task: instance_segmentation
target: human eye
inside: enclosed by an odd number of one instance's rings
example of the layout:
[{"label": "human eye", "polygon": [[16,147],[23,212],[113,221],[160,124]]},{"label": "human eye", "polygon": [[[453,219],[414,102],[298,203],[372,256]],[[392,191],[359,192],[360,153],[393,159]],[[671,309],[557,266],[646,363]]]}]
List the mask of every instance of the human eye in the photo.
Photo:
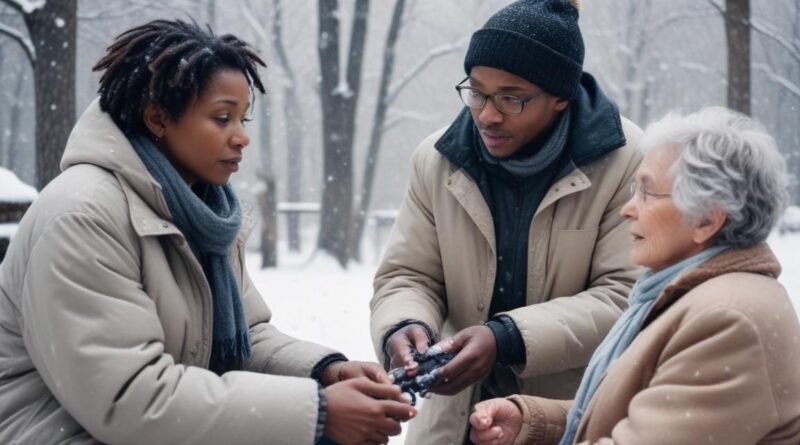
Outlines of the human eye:
[{"label": "human eye", "polygon": [[498,98],[503,104],[507,105],[516,106],[520,104],[522,102],[520,98],[516,96],[506,95],[502,95],[504,96],[499,96]]},{"label": "human eye", "polygon": [[226,124],[229,123],[230,119],[230,116],[226,114],[224,115],[219,115],[214,117],[214,119],[218,122],[222,124]]},{"label": "human eye", "polygon": [[243,125],[245,125],[253,120],[252,118],[243,118],[240,120]]}]

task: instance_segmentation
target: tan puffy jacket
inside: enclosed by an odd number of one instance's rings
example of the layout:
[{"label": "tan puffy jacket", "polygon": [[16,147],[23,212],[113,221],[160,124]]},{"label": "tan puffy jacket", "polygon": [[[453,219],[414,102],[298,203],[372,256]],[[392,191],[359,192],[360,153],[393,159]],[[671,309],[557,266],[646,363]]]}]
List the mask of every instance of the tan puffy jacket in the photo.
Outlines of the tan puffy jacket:
[{"label": "tan puffy jacket", "polygon": [[[624,309],[627,295],[641,271],[629,261],[630,236],[619,210],[629,197],[629,187],[642,156],[634,149],[642,132],[636,125],[623,118],[622,127],[628,144],[565,176],[552,185],[537,209],[530,228],[526,306],[507,312],[522,334],[526,351],[526,364],[515,368],[517,386],[522,393],[559,398],[572,398],[591,354]],[[376,274],[370,329],[377,355],[383,360],[382,341],[388,330],[405,319],[424,321],[439,338],[487,321],[496,273],[495,241],[492,215],[476,183],[462,170],[450,163],[433,147],[444,131],[437,132],[422,142],[413,156],[408,190],[390,238],[387,252]],[[418,417],[412,421],[406,444],[463,444],[472,403],[478,395],[477,385],[451,397],[436,396],[424,402]]]},{"label": "tan puffy jacket", "polygon": [[247,218],[230,254],[250,327],[252,357],[246,364],[247,372],[230,372],[221,377],[205,369],[209,362],[212,321],[212,297],[201,268],[179,230],[171,222],[162,192],[115,123],[93,102],[72,131],[62,162],[63,172],[43,190],[22,221],[0,270],[0,443],[92,443],[96,441],[114,444],[312,444],[317,423],[318,384],[309,377],[313,366],[332,350],[288,337],[269,324],[271,312],[253,286],[243,266],[244,240],[253,223]]}]

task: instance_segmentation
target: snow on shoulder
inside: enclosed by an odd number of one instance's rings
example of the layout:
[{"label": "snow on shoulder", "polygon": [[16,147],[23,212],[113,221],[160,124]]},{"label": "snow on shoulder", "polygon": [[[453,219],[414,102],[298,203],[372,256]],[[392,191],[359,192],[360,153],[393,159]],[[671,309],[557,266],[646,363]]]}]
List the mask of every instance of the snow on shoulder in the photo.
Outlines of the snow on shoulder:
[{"label": "snow on shoulder", "polygon": [[22,202],[31,202],[37,197],[37,192],[35,188],[19,180],[13,172],[7,169],[0,167],[0,202]]}]

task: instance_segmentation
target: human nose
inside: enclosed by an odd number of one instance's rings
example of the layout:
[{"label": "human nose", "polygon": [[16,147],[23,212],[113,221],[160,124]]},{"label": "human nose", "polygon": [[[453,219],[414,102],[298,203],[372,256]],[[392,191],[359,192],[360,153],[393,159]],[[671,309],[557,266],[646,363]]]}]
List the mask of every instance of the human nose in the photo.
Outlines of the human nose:
[{"label": "human nose", "polygon": [[631,193],[629,198],[625,204],[624,204],[620,210],[621,216],[626,219],[636,219],[636,211],[638,210],[637,203],[637,198],[636,193]]},{"label": "human nose", "polygon": [[481,110],[478,117],[481,122],[486,125],[496,124],[503,121],[503,114],[499,112],[494,102],[493,97],[487,97],[484,106]]},{"label": "human nose", "polygon": [[250,138],[244,125],[240,124],[236,131],[234,133],[231,138],[231,143],[234,147],[238,149],[242,149],[248,146],[250,142]]}]

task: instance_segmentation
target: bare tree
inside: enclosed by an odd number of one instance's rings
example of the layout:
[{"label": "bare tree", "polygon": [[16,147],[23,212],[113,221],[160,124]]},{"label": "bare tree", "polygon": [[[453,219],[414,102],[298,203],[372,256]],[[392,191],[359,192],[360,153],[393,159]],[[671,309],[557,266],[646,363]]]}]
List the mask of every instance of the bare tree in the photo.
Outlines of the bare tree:
[{"label": "bare tree", "polygon": [[[297,80],[288,58],[283,41],[283,13],[281,0],[273,0],[272,43],[278,63],[283,73],[283,101],[288,158],[287,197],[289,202],[302,202],[302,184],[304,141],[303,120],[297,86]],[[300,228],[300,215],[296,213],[289,213],[288,218],[287,231],[290,251],[299,251],[301,247]]]},{"label": "bare tree", "polygon": [[54,177],[59,173],[59,162],[70,131],[75,121],[75,94],[76,0],[36,1],[0,0],[23,16],[28,32],[28,38],[13,28],[0,24],[0,32],[8,36],[20,44],[33,68],[36,103],[36,185],[40,190]]},{"label": "bare tree", "polygon": [[384,123],[389,105],[389,98],[388,93],[394,67],[395,53],[395,48],[400,32],[405,4],[405,0],[397,0],[395,4],[383,54],[383,63],[368,149],[365,163],[364,172],[357,209],[353,217],[355,221],[351,238],[351,246],[349,250],[352,257],[356,259],[360,259],[360,246],[372,194],[375,174],[377,167],[378,155],[384,131]]},{"label": "bare tree", "polygon": [[[262,259],[261,268],[276,267],[278,256],[277,248],[278,234],[277,207],[277,179],[273,167],[272,145],[271,141],[272,129],[272,99],[269,95],[265,95],[257,102],[259,113],[259,136],[261,165],[259,167],[257,173],[258,178],[264,183],[264,189],[256,195],[261,211],[261,240],[260,247]],[[257,19],[249,0],[241,0],[239,4],[242,11],[242,15],[258,37],[258,46],[262,51],[271,39],[261,21]],[[214,0],[210,0],[208,4],[212,5]]]},{"label": "bare tree", "polygon": [[751,46],[750,23],[750,0],[726,0],[726,7],[724,15],[728,56],[728,77],[727,100],[728,106],[733,109],[749,115],[751,114]]},{"label": "bare tree", "polygon": [[319,249],[332,255],[345,268],[349,258],[349,238],[351,231],[353,200],[353,149],[356,111],[361,85],[361,75],[367,29],[368,0],[356,0],[347,56],[346,67],[342,76],[339,54],[340,34],[340,15],[338,0],[318,0],[318,51],[321,78],[319,95],[321,99],[323,138],[323,185],[320,228],[318,243]]}]

